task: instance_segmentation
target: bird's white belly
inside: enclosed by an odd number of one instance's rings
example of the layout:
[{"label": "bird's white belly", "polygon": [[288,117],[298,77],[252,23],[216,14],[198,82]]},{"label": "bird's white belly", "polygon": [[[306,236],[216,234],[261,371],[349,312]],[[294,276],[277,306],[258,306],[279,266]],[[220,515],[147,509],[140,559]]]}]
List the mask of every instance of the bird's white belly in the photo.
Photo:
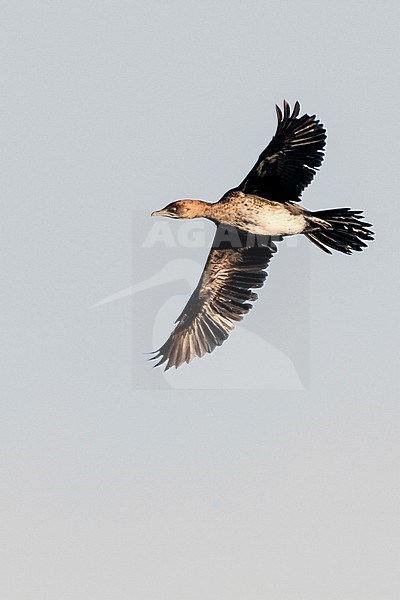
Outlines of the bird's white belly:
[{"label": "bird's white belly", "polygon": [[302,214],[294,214],[288,210],[283,206],[275,207],[265,206],[262,210],[258,211],[255,218],[249,218],[247,222],[247,228],[252,233],[260,235],[292,235],[301,233],[305,228],[307,224]]}]

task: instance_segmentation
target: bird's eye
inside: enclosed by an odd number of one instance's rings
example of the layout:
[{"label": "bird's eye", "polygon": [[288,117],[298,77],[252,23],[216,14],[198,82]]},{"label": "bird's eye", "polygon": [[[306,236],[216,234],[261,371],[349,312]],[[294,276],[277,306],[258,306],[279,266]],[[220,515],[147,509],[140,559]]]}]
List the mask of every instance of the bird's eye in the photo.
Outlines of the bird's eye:
[{"label": "bird's eye", "polygon": [[170,209],[171,212],[176,212],[177,208],[176,206],[172,206]]}]

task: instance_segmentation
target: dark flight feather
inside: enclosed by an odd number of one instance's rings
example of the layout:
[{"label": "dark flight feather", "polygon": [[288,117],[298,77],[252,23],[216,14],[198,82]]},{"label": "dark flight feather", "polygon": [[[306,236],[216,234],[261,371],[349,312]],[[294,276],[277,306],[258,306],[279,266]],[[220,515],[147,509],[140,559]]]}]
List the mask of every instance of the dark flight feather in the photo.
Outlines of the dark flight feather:
[{"label": "dark flight feather", "polygon": [[[181,314],[176,321],[177,325],[166,342],[154,354],[150,360],[159,360],[155,366],[166,363],[165,370],[191,362],[196,356],[200,357],[211,352],[225,341],[234,327],[252,307],[251,303],[257,299],[257,294],[251,288],[261,288],[267,275],[266,269],[272,256],[277,249],[270,236],[249,236],[244,232],[219,224],[203,273],[197,286]],[[275,240],[280,241],[280,236]]]},{"label": "dark flight feather", "polygon": [[260,155],[257,162],[243,181],[236,189],[248,194],[254,194],[274,201],[300,201],[301,192],[310,184],[323,160],[326,141],[326,131],[324,127],[314,115],[310,116],[306,114],[298,118],[300,106],[297,101],[291,114],[288,102],[284,99],[283,108],[283,115],[280,108],[276,106],[278,121],[277,129],[275,135],[268,146]]}]

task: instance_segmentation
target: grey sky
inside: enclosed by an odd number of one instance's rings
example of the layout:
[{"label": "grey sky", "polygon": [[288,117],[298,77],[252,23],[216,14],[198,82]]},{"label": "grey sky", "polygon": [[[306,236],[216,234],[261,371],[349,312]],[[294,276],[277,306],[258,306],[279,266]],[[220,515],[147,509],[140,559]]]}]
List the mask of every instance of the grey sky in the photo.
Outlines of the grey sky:
[{"label": "grey sky", "polygon": [[[1,74],[2,286],[2,518],[1,597],[7,600],[368,600],[399,599],[398,341],[399,337],[398,199],[399,131],[399,11],[398,2],[122,2],[38,2],[2,2],[0,13]],[[186,283],[160,285],[156,293],[165,314],[145,348],[134,344],[158,304],[153,296],[128,296],[92,309],[94,303],[159,272],[171,260],[194,260],[200,265],[208,250],[201,248],[195,256],[184,247],[144,253],[132,223],[140,213],[140,236],[146,231],[145,215],[179,196],[216,200],[243,178],[275,130],[274,104],[284,98],[321,118],[328,130],[326,161],[302,202],[311,209],[345,206],[364,209],[376,232],[377,241],[361,255],[329,257],[300,239],[298,250],[283,247],[271,264],[271,275],[243,329],[234,333],[225,348],[195,365],[197,386],[219,373],[219,390],[173,390],[137,353],[147,351],[171,329],[177,306],[170,306],[174,295],[188,296]],[[257,331],[269,347],[265,366],[241,340]],[[255,369],[266,385],[229,390],[230,372],[243,383]],[[279,356],[279,383],[271,385]],[[285,386],[290,375],[302,383]],[[188,368],[179,381],[191,381]]]}]

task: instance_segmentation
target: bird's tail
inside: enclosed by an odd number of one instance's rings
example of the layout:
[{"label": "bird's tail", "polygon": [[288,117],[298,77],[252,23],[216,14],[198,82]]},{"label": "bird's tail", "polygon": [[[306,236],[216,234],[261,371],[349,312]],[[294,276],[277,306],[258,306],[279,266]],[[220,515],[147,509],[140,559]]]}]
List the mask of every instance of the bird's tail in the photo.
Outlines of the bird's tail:
[{"label": "bird's tail", "polygon": [[373,240],[374,232],[369,228],[373,226],[365,221],[361,211],[356,211],[349,208],[338,208],[312,212],[306,217],[311,227],[304,233],[314,244],[327,253],[332,254],[330,248],[346,254],[350,254],[354,251],[361,251],[367,246],[367,242]]}]

